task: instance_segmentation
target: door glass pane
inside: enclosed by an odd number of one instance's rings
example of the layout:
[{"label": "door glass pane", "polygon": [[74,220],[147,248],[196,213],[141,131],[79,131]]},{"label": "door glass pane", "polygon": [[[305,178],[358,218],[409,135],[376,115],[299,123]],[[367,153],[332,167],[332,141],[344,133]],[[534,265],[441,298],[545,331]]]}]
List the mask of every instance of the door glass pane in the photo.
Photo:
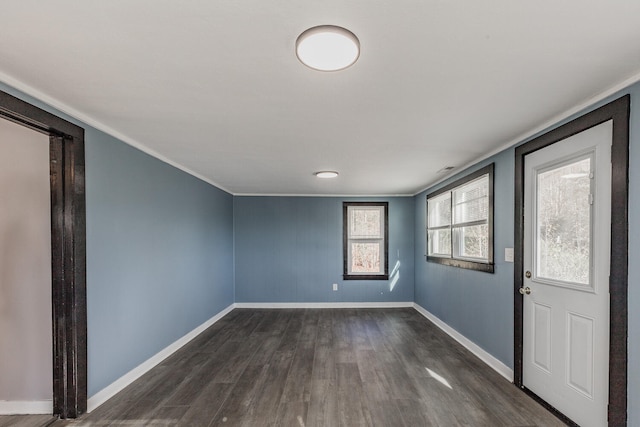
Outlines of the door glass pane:
[{"label": "door glass pane", "polygon": [[351,243],[351,273],[380,273],[380,263],[381,247],[380,243]]},{"label": "door glass pane", "polygon": [[378,238],[382,237],[381,224],[382,208],[351,208],[350,206],[349,211],[350,219],[349,223],[350,227],[349,234],[349,238]]},{"label": "door glass pane", "polygon": [[591,158],[587,158],[537,174],[537,243],[537,255],[536,259],[537,277],[586,285],[590,285],[591,247],[591,206],[590,202],[591,184],[590,172],[591,168]]},{"label": "door glass pane", "polygon": [[451,257],[451,232],[449,228],[445,229],[433,230],[428,230],[428,255],[433,256],[444,256]]},{"label": "door glass pane", "polygon": [[455,243],[454,248],[454,257],[467,258],[472,258],[481,261],[488,261],[488,255],[489,240],[488,231],[488,224],[482,224],[480,225],[460,227],[454,229]]}]

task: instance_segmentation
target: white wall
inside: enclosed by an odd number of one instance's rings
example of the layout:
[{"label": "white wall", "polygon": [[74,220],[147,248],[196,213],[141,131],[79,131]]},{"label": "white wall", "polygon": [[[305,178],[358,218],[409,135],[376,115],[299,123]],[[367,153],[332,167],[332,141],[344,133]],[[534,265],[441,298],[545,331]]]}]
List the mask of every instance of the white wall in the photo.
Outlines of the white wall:
[{"label": "white wall", "polygon": [[15,412],[39,412],[45,402],[52,400],[51,263],[49,170],[49,140],[47,136],[0,118],[0,411],[11,412],[11,407],[16,408]]}]

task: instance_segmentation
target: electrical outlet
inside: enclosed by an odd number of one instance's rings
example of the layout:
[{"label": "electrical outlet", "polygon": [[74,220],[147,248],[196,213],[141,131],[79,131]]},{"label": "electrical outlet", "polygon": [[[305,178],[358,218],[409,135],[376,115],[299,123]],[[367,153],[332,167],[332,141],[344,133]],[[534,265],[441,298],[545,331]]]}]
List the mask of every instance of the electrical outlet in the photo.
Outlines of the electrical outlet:
[{"label": "electrical outlet", "polygon": [[335,283],[333,285],[333,291],[337,291],[338,289],[338,285],[339,284]]}]

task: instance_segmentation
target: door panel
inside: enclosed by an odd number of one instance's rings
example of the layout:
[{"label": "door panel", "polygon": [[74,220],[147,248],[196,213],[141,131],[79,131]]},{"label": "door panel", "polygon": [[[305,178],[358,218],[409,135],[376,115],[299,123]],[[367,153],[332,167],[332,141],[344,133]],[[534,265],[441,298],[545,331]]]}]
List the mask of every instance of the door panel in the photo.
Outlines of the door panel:
[{"label": "door panel", "polygon": [[535,302],[534,307],[534,313],[533,353],[533,361],[536,366],[548,373],[551,373],[551,311],[550,307]]},{"label": "door panel", "polygon": [[589,318],[573,313],[568,313],[568,384],[589,398],[593,398],[593,379],[594,357],[593,337],[594,331],[594,319]]},{"label": "door panel", "polygon": [[611,192],[611,156],[612,122],[608,121],[525,156],[525,164],[523,282],[523,385],[578,424],[585,426],[601,426],[607,424],[609,323],[609,267]]}]

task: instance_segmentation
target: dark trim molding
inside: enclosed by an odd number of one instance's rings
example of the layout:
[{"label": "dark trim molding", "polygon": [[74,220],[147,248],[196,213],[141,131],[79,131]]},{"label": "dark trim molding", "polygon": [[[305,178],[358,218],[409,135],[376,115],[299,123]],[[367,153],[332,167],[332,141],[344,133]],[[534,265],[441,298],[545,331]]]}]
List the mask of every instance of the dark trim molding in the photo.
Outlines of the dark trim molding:
[{"label": "dark trim molding", "polygon": [[524,214],[524,160],[526,155],[609,120],[613,120],[612,163],[610,285],[610,340],[609,363],[609,401],[608,418],[610,426],[624,426],[627,421],[627,369],[628,299],[628,219],[629,159],[628,161],[630,96],[626,95],[526,143],[516,148],[515,153],[515,226],[514,307],[514,384],[524,389],[522,378],[523,328],[523,297],[518,291],[523,282]]},{"label": "dark trim molding", "polygon": [[[427,262],[431,262],[456,267],[490,273],[494,273],[494,240],[493,236],[494,230],[494,177],[495,163],[490,164],[443,187],[426,196],[426,201],[443,193],[448,192],[477,178],[487,174],[489,175],[489,211],[488,215],[489,237],[488,252],[490,261],[487,263],[448,257],[428,256],[428,247],[425,249]],[[426,241],[428,246],[428,225],[426,231]]]},{"label": "dark trim molding", "polygon": [[4,118],[50,136],[51,230],[52,248],[53,376],[53,413],[63,418],[74,418],[85,412],[87,407],[87,344],[86,286],[85,184],[84,129],[4,92],[0,91],[0,117]]},{"label": "dark trim molding", "polygon": [[[389,280],[388,260],[389,250],[388,252],[389,240],[389,225],[388,202],[343,202],[343,280]],[[385,222],[384,225],[384,238],[385,242],[384,249],[384,274],[372,275],[352,275],[348,274],[348,212],[348,206],[380,206],[384,207]]]}]

